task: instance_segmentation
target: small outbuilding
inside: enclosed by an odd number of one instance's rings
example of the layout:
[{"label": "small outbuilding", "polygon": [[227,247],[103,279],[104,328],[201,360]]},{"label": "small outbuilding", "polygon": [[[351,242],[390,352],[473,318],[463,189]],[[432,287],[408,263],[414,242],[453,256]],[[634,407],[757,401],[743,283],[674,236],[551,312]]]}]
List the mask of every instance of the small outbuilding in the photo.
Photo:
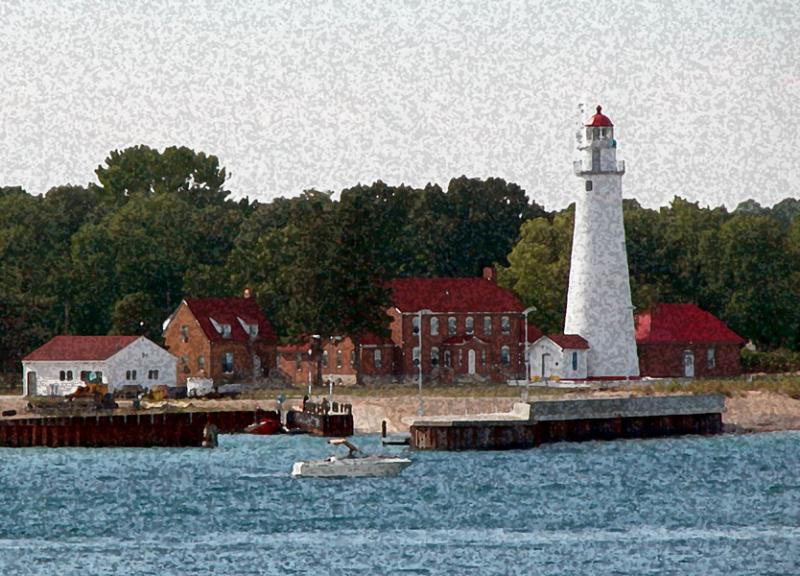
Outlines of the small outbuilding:
[{"label": "small outbuilding", "polygon": [[540,337],[529,347],[529,362],[531,378],[537,377],[543,379],[555,378],[573,380],[587,379],[587,353],[589,349],[589,343],[579,335],[567,334],[548,334]]},{"label": "small outbuilding", "polygon": [[660,303],[635,316],[636,338],[641,375],[652,377],[727,377],[741,374],[740,349],[747,342],[727,326],[722,320],[693,304],[670,304]]},{"label": "small outbuilding", "polygon": [[177,358],[144,336],[77,336],[63,335],[55,337],[23,358],[23,395],[66,395],[72,393],[80,386],[87,383],[107,384],[111,393],[124,386],[139,386],[148,390],[157,385],[176,386]]}]

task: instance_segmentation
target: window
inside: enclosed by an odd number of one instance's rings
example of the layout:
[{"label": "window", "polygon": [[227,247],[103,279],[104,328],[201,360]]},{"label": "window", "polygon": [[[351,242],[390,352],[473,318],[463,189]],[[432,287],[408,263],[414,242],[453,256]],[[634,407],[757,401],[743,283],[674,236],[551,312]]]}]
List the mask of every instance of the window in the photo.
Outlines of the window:
[{"label": "window", "polygon": [[356,354],[355,349],[354,349],[350,351],[349,360],[349,364],[351,368],[355,368]]},{"label": "window", "polygon": [[431,317],[430,322],[430,334],[433,335],[438,335],[439,333],[439,319],[436,317]]},{"label": "window", "polygon": [[452,367],[451,366],[451,353],[449,350],[445,350],[444,355],[444,366],[448,368]]},{"label": "window", "polygon": [[342,350],[338,349],[337,348],[336,355],[336,367],[338,368],[342,368],[343,364],[343,354]]},{"label": "window", "polygon": [[65,381],[66,379],[66,372],[62,370],[62,371],[59,372],[59,380],[61,381]]},{"label": "window", "polygon": [[248,328],[249,335],[253,338],[257,337],[259,332],[259,329],[257,324],[250,324],[249,323]]},{"label": "window", "polygon": [[413,365],[415,366],[419,366],[420,364],[420,349],[419,347],[415,347],[413,348],[412,357]]},{"label": "window", "polygon": [[716,366],[716,356],[714,347],[707,348],[707,369],[714,369]]},{"label": "window", "polygon": [[66,374],[66,378],[68,381],[72,381],[73,379],[73,372],[70,370],[68,370]]},{"label": "window", "polygon": [[501,349],[501,364],[505,365],[509,365],[510,363],[510,348],[507,346],[503,346]]},{"label": "window", "polygon": [[223,373],[232,373],[234,369],[234,356],[232,352],[227,352],[222,355],[222,369]]},{"label": "window", "polygon": [[501,319],[501,330],[503,334],[510,334],[510,321],[508,316],[503,316]]},{"label": "window", "polygon": [[231,325],[229,324],[222,324],[221,327],[221,334],[223,338],[230,338],[231,336]]},{"label": "window", "polygon": [[151,380],[158,380],[159,375],[159,371],[157,370],[149,370],[148,373],[148,379]]},{"label": "window", "polygon": [[93,383],[98,382],[102,382],[102,372],[96,371],[80,371],[80,379],[82,382]]},{"label": "window", "polygon": [[419,316],[415,316],[413,317],[412,318],[412,333],[415,335],[419,334],[420,330]]},{"label": "window", "polygon": [[490,316],[484,316],[483,319],[483,329],[484,335],[491,335],[492,333],[492,317]]},{"label": "window", "polygon": [[137,378],[137,371],[135,370],[127,370],[126,373],[126,380],[136,380]]},{"label": "window", "polygon": [[431,357],[431,366],[436,368],[439,364],[439,350],[437,347],[433,347],[432,346],[430,355]]},{"label": "window", "polygon": [[205,359],[203,355],[199,355],[201,356],[198,356],[198,367],[200,370],[204,370],[205,368]]},{"label": "window", "polygon": [[329,358],[328,351],[326,350],[322,352],[322,365],[325,369],[329,367]]},{"label": "window", "polygon": [[586,180],[585,183],[585,190],[588,191],[592,191],[593,188],[593,184],[591,180]]},{"label": "window", "polygon": [[448,335],[451,336],[455,335],[457,330],[457,321],[455,317],[451,315],[448,319]]},{"label": "window", "polygon": [[180,333],[182,341],[184,342],[188,342],[189,340],[189,329],[188,325],[182,325],[180,329]]},{"label": "window", "polygon": [[466,334],[471,335],[474,333],[474,320],[472,316],[467,316],[465,322],[465,330]]},{"label": "window", "polygon": [[373,353],[373,357],[374,367],[378,369],[382,368],[382,354],[380,349],[375,349]]},{"label": "window", "polygon": [[486,363],[486,351],[487,350],[483,349],[481,351],[481,367],[485,367]]},{"label": "window", "polygon": [[302,370],[302,354],[300,353],[296,353],[295,361],[296,367],[296,371],[299,371],[298,372]]},{"label": "window", "polygon": [[577,371],[578,367],[578,353],[574,351],[573,350],[572,357],[572,369],[573,371]]}]

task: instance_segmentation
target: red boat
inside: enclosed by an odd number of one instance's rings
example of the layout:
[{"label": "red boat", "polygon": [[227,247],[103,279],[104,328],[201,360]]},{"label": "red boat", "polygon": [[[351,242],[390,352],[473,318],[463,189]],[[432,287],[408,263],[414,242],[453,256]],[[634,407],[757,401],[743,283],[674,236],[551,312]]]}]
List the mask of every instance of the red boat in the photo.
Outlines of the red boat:
[{"label": "red boat", "polygon": [[276,416],[263,418],[247,426],[244,430],[245,433],[260,435],[271,435],[280,433],[282,429],[280,418],[276,413]]}]

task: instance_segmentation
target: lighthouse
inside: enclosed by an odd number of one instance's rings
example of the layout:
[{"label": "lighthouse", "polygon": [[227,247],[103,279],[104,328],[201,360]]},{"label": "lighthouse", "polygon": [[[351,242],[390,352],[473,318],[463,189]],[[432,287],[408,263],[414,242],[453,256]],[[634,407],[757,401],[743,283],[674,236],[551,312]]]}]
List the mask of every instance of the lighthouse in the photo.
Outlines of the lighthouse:
[{"label": "lighthouse", "polygon": [[624,162],[617,160],[613,124],[598,105],[595,113],[584,126],[578,147],[581,159],[574,162],[575,173],[579,180],[576,206],[566,315],[564,333],[581,335],[589,344],[587,359],[587,377],[592,378],[627,378],[639,375],[622,209],[622,177],[625,171]]}]

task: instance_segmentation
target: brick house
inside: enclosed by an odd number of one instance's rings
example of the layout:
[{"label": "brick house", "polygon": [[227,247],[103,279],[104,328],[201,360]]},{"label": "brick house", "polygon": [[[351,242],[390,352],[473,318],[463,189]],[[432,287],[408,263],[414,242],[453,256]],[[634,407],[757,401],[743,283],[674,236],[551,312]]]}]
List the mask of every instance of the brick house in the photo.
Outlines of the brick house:
[{"label": "brick house", "polygon": [[183,386],[188,377],[211,377],[215,382],[226,381],[251,381],[267,375],[275,360],[277,337],[271,325],[254,300],[247,296],[243,298],[225,298],[185,299],[165,323],[163,334],[166,348],[178,358],[178,381]]},{"label": "brick house", "polygon": [[[313,339],[309,337],[299,344],[289,344],[277,347],[278,368],[293,384],[303,385],[311,381],[315,386],[318,382],[317,373],[321,366],[321,378],[318,380],[324,382],[331,378],[335,383],[348,385],[356,383],[355,354],[355,345],[350,337],[337,337],[326,339],[322,342],[321,358],[318,349]],[[384,378],[391,378],[394,371],[394,356],[395,344],[388,338],[383,338],[373,335],[367,335],[360,340],[360,358],[362,375],[367,379]]]},{"label": "brick house", "polygon": [[732,376],[741,375],[740,350],[746,341],[715,316],[693,304],[670,304],[658,303],[650,309],[635,316],[636,336],[641,375],[653,377],[711,377]]},{"label": "brick house", "polygon": [[524,323],[523,306],[516,296],[496,284],[493,268],[486,268],[483,277],[469,278],[400,278],[387,283],[392,295],[392,306],[387,312],[390,317],[391,338],[398,348],[396,355],[396,373],[401,377],[416,379],[421,361],[423,377],[447,381],[466,378],[498,380],[518,379],[524,377]]}]

